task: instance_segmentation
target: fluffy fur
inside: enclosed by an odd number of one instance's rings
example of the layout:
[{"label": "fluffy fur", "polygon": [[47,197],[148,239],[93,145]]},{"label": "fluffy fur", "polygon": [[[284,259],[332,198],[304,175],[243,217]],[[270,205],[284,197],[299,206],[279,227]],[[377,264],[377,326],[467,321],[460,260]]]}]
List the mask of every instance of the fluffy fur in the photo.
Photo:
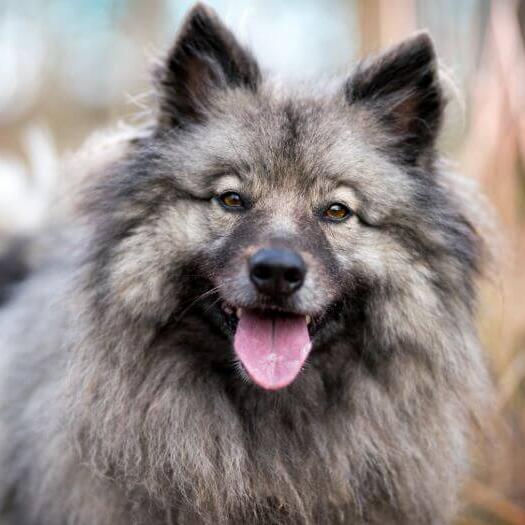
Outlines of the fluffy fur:
[{"label": "fluffy fur", "polygon": [[[2,517],[9,525],[232,524],[446,524],[456,512],[458,487],[466,470],[469,427],[480,413],[488,387],[474,322],[475,282],[482,268],[484,246],[474,221],[476,200],[457,191],[457,179],[441,169],[435,149],[444,105],[432,42],[424,32],[358,67],[352,75],[328,88],[277,89],[260,71],[255,60],[208,9],[199,5],[190,12],[164,65],[156,74],[159,96],[157,120],[118,145],[118,154],[89,172],[76,204],[47,240],[47,252],[8,296],[0,311],[0,456]],[[246,259],[256,247],[279,243],[300,251],[309,269],[302,291],[280,307],[313,316],[313,349],[306,366],[292,386],[272,393],[250,383],[233,354],[230,329],[220,304],[264,307],[246,277]],[[334,200],[348,205],[355,214],[340,225],[323,222],[318,211]],[[214,197],[226,190],[242,192],[250,206],[241,213],[227,212]]]}]

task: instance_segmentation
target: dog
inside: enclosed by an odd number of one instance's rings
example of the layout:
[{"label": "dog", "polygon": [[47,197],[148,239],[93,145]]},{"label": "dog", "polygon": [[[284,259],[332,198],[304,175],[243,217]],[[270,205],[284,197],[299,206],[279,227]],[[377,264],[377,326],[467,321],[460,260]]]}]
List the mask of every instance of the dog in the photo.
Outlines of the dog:
[{"label": "dog", "polygon": [[[481,421],[490,386],[475,326],[476,291],[488,250],[475,218],[482,213],[476,191],[464,193],[462,179],[445,168],[436,147],[446,102],[433,43],[423,31],[381,54],[361,62],[349,76],[335,81],[284,88],[262,73],[256,61],[208,7],[198,4],[189,12],[168,55],[154,75],[157,96],[152,120],[86,157],[85,174],[67,214],[33,239],[17,240],[14,256],[5,249],[1,267],[22,269],[4,276],[0,322],[0,495],[3,524],[16,525],[271,524],[449,524],[458,510],[458,493],[468,468],[468,447],[473,423]],[[39,256],[23,257],[37,243]]]}]

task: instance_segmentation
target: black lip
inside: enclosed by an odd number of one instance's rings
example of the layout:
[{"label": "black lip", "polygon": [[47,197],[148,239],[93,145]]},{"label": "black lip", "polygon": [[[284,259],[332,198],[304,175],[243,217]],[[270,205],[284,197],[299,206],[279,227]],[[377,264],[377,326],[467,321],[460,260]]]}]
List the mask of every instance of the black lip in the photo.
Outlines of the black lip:
[{"label": "black lip", "polygon": [[235,333],[239,320],[234,310],[231,314],[226,312],[225,312],[221,304],[220,308],[221,308],[224,319],[229,331],[229,333],[232,337]]}]

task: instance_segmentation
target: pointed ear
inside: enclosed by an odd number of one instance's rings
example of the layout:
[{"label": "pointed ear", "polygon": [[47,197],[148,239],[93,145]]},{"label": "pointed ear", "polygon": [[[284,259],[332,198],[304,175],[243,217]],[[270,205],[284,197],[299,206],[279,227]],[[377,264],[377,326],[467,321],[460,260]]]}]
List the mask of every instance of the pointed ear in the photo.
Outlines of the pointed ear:
[{"label": "pointed ear", "polygon": [[248,51],[244,49],[211,9],[201,4],[197,4],[186,17],[174,46],[164,64],[156,74],[160,98],[159,126],[182,126],[187,124],[202,121],[206,118],[206,114],[213,105],[214,99],[220,90],[239,87],[255,91],[260,80],[260,73],[257,63]]},{"label": "pointed ear", "polygon": [[370,62],[361,64],[346,85],[346,96],[349,104],[364,104],[371,109],[385,126],[392,138],[391,146],[402,160],[415,165],[423,158],[427,158],[432,151],[442,123],[445,101],[439,81],[437,61],[433,43],[427,32],[420,32]]}]

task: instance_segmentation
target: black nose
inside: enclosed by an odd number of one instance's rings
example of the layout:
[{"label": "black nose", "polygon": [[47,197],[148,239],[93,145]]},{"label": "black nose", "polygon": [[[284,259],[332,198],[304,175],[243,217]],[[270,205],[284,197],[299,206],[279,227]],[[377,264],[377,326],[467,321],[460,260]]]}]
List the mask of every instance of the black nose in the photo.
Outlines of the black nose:
[{"label": "black nose", "polygon": [[254,254],[249,260],[249,264],[250,278],[260,292],[266,295],[275,297],[290,295],[302,286],[306,273],[306,268],[302,257],[297,253],[291,250],[281,249],[261,249]]}]

